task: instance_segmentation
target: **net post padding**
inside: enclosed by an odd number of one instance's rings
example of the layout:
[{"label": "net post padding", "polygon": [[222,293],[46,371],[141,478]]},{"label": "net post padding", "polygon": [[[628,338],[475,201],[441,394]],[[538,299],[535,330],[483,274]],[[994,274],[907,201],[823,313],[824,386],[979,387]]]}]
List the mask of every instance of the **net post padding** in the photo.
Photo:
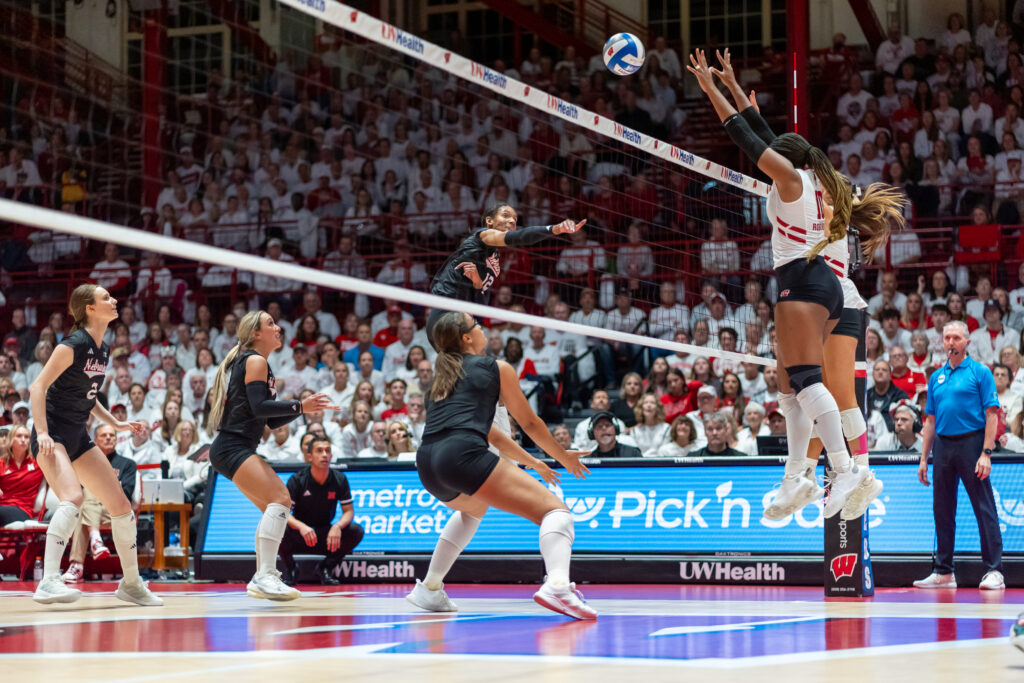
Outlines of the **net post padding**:
[{"label": "net post padding", "polygon": [[682,167],[762,197],[767,197],[768,187],[766,183],[737,172],[628,127],[495,71],[349,6],[329,0],[279,0],[284,4],[327,23],[426,63],[438,69],[488,89],[507,98],[588,129],[592,130]]},{"label": "net post padding", "polygon": [[718,358],[775,367],[774,359],[702,347],[516,312],[470,302],[459,301],[431,294],[378,283],[198,243],[109,224],[93,219],[0,198],[0,219],[44,229],[57,231],[194,261],[199,261],[235,269],[295,280],[309,285],[325,287],[382,298],[389,298],[431,308],[460,310],[474,315],[529,326],[535,326],[618,342],[682,352],[710,358]]}]

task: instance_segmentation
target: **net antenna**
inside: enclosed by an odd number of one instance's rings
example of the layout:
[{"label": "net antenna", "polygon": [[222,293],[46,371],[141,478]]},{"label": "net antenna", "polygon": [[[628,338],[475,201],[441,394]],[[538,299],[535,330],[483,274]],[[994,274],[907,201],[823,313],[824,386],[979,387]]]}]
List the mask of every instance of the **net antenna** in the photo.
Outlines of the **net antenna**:
[{"label": "net antenna", "polygon": [[768,196],[768,184],[686,151],[674,145],[641,133],[614,121],[484,66],[347,5],[329,0],[279,0],[283,4],[368,40],[426,63],[440,70],[481,86],[509,99],[602,134],[650,154],[715,180],[763,197]]}]

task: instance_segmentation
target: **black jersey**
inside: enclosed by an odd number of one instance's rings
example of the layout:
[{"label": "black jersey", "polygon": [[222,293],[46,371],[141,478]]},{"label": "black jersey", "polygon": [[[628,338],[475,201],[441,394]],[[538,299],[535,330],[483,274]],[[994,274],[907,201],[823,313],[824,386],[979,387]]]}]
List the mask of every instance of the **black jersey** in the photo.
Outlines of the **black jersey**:
[{"label": "black jersey", "polygon": [[[486,245],[479,235],[488,228],[480,228],[475,231],[462,242],[437,272],[430,285],[430,293],[459,300],[480,303],[487,303],[490,295],[490,289],[500,274],[500,261],[498,257],[498,248]],[[462,262],[470,262],[476,265],[477,271],[483,283],[481,289],[477,290],[470,279],[464,275],[462,271],[455,268]]]},{"label": "black jersey", "polygon": [[458,380],[450,395],[442,401],[435,403],[428,394],[426,404],[426,421],[423,436],[433,435],[456,429],[468,430],[478,433],[486,439],[492,425],[500,392],[500,377],[496,359],[488,356],[463,354],[464,377]]},{"label": "black jersey", "polygon": [[294,504],[293,515],[296,519],[312,527],[330,526],[334,518],[339,504],[352,504],[352,496],[347,478],[342,472],[331,469],[323,484],[316,481],[311,472],[311,466],[307,467],[293,474],[286,485]]},{"label": "black jersey", "polygon": [[[248,350],[237,356],[230,369],[225,395],[225,404],[219,431],[242,436],[255,445],[262,439],[267,419],[254,416],[246,391],[245,380],[247,358],[253,355],[258,355],[256,351]],[[272,396],[276,393],[272,388],[275,382],[273,373],[268,364],[268,374],[267,383]]]},{"label": "black jersey", "polygon": [[60,344],[70,347],[75,354],[72,363],[50,386],[46,395],[46,412],[47,420],[55,420],[66,423],[86,423],[95,404],[97,394],[105,379],[109,351],[109,347],[105,342],[97,346],[91,335],[84,329],[80,328],[63,338]]}]

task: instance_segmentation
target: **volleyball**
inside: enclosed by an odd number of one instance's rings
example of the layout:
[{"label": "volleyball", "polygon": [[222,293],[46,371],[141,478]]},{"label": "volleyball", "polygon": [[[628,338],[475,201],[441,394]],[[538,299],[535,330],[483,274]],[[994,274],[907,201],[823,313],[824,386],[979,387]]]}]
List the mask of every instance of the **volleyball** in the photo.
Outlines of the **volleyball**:
[{"label": "volleyball", "polygon": [[605,44],[603,54],[605,63],[609,70],[620,76],[626,76],[634,73],[643,66],[645,59],[645,49],[643,44],[636,36],[629,33],[618,33],[609,38]]}]

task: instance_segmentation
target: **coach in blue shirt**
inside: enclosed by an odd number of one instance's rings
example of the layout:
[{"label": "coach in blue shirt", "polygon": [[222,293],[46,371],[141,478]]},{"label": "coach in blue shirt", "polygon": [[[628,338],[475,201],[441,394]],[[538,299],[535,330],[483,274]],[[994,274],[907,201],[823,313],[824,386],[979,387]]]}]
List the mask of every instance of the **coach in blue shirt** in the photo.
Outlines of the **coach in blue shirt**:
[{"label": "coach in blue shirt", "polygon": [[1002,543],[996,507],[989,475],[991,471],[991,454],[997,435],[999,403],[993,375],[988,368],[967,355],[969,337],[966,323],[952,320],[943,327],[943,343],[949,361],[929,377],[922,454],[918,474],[921,482],[928,486],[927,465],[928,454],[933,452],[933,508],[936,536],[936,548],[931,576],[913,583],[918,588],[956,588],[953,560],[958,485],[962,481],[972,505],[979,528],[982,558],[986,570],[980,589],[1000,589],[1005,588],[1001,563]]}]

